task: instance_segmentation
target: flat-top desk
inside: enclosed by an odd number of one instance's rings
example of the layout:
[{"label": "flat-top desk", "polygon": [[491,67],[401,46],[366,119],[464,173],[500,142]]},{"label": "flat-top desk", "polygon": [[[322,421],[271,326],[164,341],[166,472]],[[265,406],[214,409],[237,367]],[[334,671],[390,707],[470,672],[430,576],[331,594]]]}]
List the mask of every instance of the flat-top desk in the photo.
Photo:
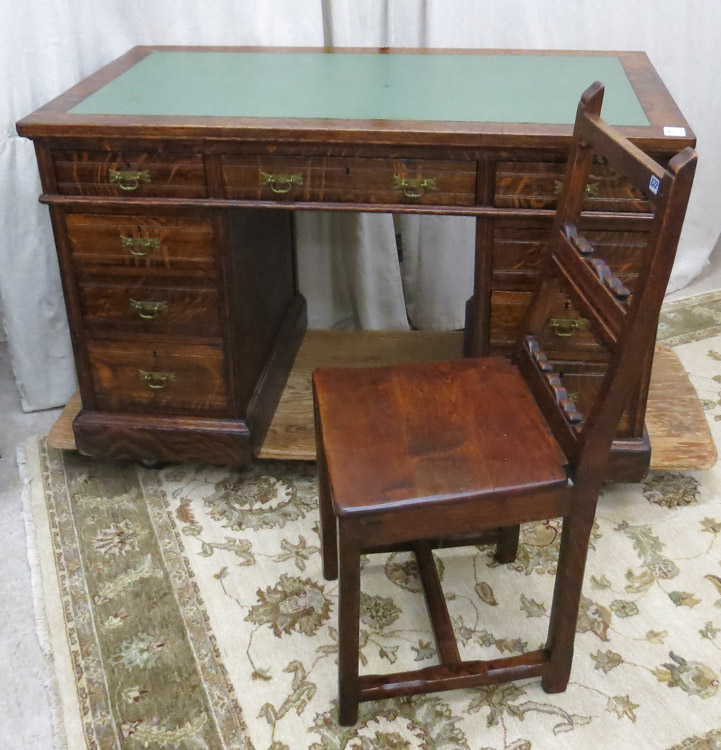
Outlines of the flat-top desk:
[{"label": "flat-top desk", "polygon": [[[42,201],[50,205],[78,372],[82,407],[73,425],[77,447],[90,455],[243,464],[253,455],[309,458],[312,415],[298,370],[288,378],[305,331],[305,303],[297,288],[292,213],[298,209],[473,215],[477,220],[475,288],[468,305],[465,337],[458,334],[317,333],[304,341],[298,368],[306,374],[317,361],[356,359],[373,362],[508,352],[532,289],[536,263],[552,218],[579,93],[595,79],[607,84],[604,117],[661,161],[696,140],[644,53],[479,52],[399,53],[137,47],[17,124],[19,133],[35,141],[43,188]],[[601,255],[631,288],[642,261],[648,222],[647,204],[616,174],[598,164],[587,188],[585,223]],[[604,357],[565,298],[559,298],[544,346],[582,409],[603,373]],[[610,474],[617,478],[638,479],[650,458],[644,416],[652,351],[645,376],[632,395],[614,449]]]}]

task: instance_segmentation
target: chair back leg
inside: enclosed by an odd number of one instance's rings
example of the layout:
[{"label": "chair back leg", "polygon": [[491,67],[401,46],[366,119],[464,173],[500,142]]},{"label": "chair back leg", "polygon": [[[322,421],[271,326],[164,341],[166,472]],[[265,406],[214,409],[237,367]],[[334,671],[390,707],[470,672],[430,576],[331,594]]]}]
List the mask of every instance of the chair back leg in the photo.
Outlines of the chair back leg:
[{"label": "chair back leg", "polygon": [[518,550],[520,533],[520,525],[513,525],[500,528],[497,543],[495,557],[498,562],[502,564],[506,564],[514,562],[516,558]]},{"label": "chair back leg", "polygon": [[596,491],[596,502],[579,503],[579,507],[570,515],[563,519],[563,525],[546,648],[550,656],[549,662],[542,676],[542,687],[546,693],[557,693],[565,691],[570,677],[578,615],[589,542],[594,520],[598,491]]}]

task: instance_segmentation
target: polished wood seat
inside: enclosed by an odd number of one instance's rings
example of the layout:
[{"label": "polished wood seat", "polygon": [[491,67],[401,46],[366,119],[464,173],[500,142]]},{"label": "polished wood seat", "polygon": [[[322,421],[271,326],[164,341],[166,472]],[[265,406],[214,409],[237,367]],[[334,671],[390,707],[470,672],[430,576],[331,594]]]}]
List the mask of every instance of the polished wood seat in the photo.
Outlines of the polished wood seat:
[{"label": "polished wood seat", "polygon": [[[517,368],[503,358],[495,357],[388,367],[321,369],[315,372],[315,388],[322,396],[319,400],[319,420],[323,428],[325,458],[331,467],[342,465],[342,470],[332,472],[334,511],[338,516],[402,506],[435,506],[443,513],[449,498],[474,500],[522,493],[533,487],[540,491],[566,488],[566,459]],[[521,472],[515,459],[520,451],[526,459]]]},{"label": "polished wood seat", "polygon": [[[319,369],[313,376],[324,577],[339,578],[339,722],[345,726],[357,721],[358,702],[540,676],[546,692],[562,692],[568,683],[589,538],[613,440],[623,412],[654,346],[657,316],[671,270],[696,164],[696,153],[687,147],[665,166],[657,164],[600,118],[603,88],[598,82],[585,92],[579,104],[570,155],[554,223],[539,276],[511,361],[495,358],[426,363],[377,368]],[[497,560],[509,563],[517,552],[519,523],[563,517],[563,529],[546,647],[517,656],[473,661],[461,660],[432,553],[432,547],[495,542]],[[403,549],[414,551],[441,664],[407,672],[358,676],[360,554]],[[581,232],[581,214],[591,165],[598,162],[629,179],[653,212],[646,255],[631,289],[625,287]],[[566,295],[608,357],[601,383],[592,405],[581,412],[564,385],[562,367],[542,347],[553,342],[551,318],[558,295]]]}]

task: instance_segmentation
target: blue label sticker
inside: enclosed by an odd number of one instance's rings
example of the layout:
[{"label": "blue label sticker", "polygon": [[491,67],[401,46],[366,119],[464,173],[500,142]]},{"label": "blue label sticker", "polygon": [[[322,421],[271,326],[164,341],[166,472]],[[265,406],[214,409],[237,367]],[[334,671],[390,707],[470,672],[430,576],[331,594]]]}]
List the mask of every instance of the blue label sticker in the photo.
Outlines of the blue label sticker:
[{"label": "blue label sticker", "polygon": [[660,181],[656,175],[652,175],[649,184],[649,188],[651,192],[657,196],[660,185]]}]

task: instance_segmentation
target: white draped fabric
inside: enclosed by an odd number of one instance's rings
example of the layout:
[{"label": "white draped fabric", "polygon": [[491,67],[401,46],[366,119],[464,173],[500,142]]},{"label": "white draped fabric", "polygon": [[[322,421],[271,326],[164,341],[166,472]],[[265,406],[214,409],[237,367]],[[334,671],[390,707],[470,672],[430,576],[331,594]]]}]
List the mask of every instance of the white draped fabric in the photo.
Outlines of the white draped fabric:
[{"label": "white draped fabric", "polygon": [[[603,3],[521,0],[512,3],[477,0],[157,0],[22,0],[0,0],[0,298],[16,381],[26,411],[64,404],[75,386],[72,355],[47,209],[36,202],[40,190],[31,142],[17,137],[13,123],[133,46],[141,44],[491,48],[620,49],[645,50],[697,134],[700,164],[671,288],[680,289],[702,270],[721,231],[721,199],[714,176],[721,167],[721,89],[715,79],[721,69],[721,4],[704,0],[607,0]],[[300,276],[313,327],[419,328],[438,329],[462,327],[464,304],[472,289],[473,220],[406,216],[395,222],[391,216],[303,213],[297,217]],[[402,263],[396,248],[395,231],[402,233]]]}]

